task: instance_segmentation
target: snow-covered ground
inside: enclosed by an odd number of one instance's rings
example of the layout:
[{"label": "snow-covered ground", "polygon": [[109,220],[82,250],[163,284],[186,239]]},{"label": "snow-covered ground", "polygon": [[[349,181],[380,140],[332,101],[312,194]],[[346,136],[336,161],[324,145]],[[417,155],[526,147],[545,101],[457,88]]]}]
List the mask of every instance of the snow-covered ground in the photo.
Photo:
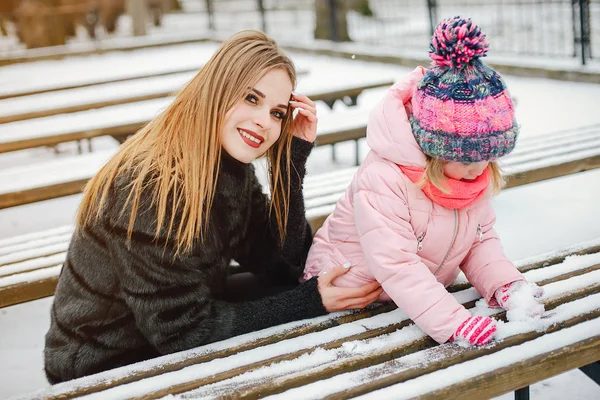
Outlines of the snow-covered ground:
[{"label": "snow-covered ground", "polygon": [[[502,238],[507,255],[514,260],[553,250],[583,241],[600,237],[600,209],[596,206],[600,194],[600,170],[504,190],[495,200],[498,219],[496,226]],[[524,136],[537,136],[552,131],[600,123],[599,105],[600,85],[505,76],[508,86],[517,103],[517,115]],[[48,326],[48,311],[52,299],[48,298],[0,310],[0,399],[46,386],[42,370],[43,336]],[[0,87],[28,85],[44,74],[46,81],[84,80],[92,76],[109,76],[124,68],[148,70],[163,67],[167,59],[170,66],[200,61],[216,47],[207,43],[176,46],[163,49],[151,49],[58,61],[50,61],[0,68]],[[0,211],[0,238],[45,229],[70,223],[81,195],[67,197]],[[291,54],[299,68],[310,70],[310,80],[326,79],[333,74],[352,80],[365,75],[382,76],[400,76],[410,70],[397,66],[298,54]],[[591,399],[600,397],[600,388],[578,371],[573,371],[533,386],[533,398],[555,399]],[[351,165],[353,158],[353,144],[347,143],[336,146],[338,162],[332,163],[330,147],[316,148],[309,160],[308,173],[312,174]],[[73,143],[60,146],[62,153],[58,155],[48,149],[36,149],[0,155],[0,168],[39,162],[57,157],[67,157],[75,151]],[[359,97],[359,107],[368,110],[381,98],[385,89],[367,91]],[[95,149],[117,147],[110,137],[94,139]],[[336,104],[334,111],[341,114],[347,108],[341,104]],[[331,112],[323,105],[319,105],[319,114]],[[368,150],[363,140],[360,154],[365,155]],[[508,400],[511,395],[501,397]]]}]

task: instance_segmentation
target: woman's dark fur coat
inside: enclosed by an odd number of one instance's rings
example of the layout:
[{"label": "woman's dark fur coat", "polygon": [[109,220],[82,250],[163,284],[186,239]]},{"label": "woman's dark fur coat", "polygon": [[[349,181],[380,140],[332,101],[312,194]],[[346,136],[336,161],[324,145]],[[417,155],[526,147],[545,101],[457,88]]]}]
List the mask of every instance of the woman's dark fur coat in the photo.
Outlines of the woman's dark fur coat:
[{"label": "woman's dark fur coat", "polygon": [[180,351],[291,321],[325,314],[315,278],[278,294],[249,301],[229,302],[222,299],[229,266],[232,259],[264,280],[265,285],[295,285],[301,275],[312,238],[310,228],[304,216],[304,203],[301,189],[306,159],[312,147],[310,143],[294,138],[292,162],[297,172],[292,171],[292,188],[289,208],[288,233],[282,246],[277,246],[278,234],[268,216],[268,203],[251,165],[239,163],[224,152],[207,235],[204,243],[198,242],[191,251],[173,259],[174,247],[170,241],[164,246],[166,234],[158,242],[154,240],[156,225],[156,209],[150,205],[149,196],[143,194],[131,242],[125,239],[130,213],[121,214],[128,192],[122,188],[129,182],[121,178],[110,195],[110,206],[99,222],[91,224],[74,235],[60,277],[51,311],[51,325],[45,341],[45,370],[50,383],[68,380],[154,357]]}]

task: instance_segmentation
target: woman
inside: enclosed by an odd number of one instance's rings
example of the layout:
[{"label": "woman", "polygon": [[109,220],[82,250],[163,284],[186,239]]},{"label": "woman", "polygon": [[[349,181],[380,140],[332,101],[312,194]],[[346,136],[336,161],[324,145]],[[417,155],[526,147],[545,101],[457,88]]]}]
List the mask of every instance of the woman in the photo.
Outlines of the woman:
[{"label": "woman", "polygon": [[[167,109],[131,138],[87,185],[77,218],[77,231],[72,240],[55,295],[45,349],[45,371],[51,384],[162,355],[176,352],[289,321],[313,317],[333,311],[363,307],[377,299],[382,291],[376,283],[358,289],[336,288],[330,283],[347,270],[338,266],[333,273],[298,284],[311,241],[310,227],[304,216],[302,189],[306,161],[316,136],[316,108],[308,97],[292,93],[296,76],[292,61],[263,33],[247,31],[236,34],[224,43]],[[255,175],[252,161],[265,154],[269,167],[271,200],[267,199]],[[251,272],[253,279],[228,279],[232,259],[242,270]]]}]

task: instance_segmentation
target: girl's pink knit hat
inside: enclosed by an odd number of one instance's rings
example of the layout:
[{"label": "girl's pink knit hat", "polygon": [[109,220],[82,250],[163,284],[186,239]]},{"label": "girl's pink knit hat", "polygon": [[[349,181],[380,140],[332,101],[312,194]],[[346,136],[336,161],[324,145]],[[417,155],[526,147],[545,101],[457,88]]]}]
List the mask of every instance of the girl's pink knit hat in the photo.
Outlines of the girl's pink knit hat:
[{"label": "girl's pink knit hat", "polygon": [[499,74],[480,60],[488,50],[487,38],[471,20],[455,17],[442,21],[436,28],[430,46],[430,56],[434,64],[426,73],[419,83],[412,99],[412,114],[410,118],[414,136],[424,153],[443,160],[469,163],[474,162],[494,160],[513,150],[518,134],[518,126],[515,120],[513,103],[504,83]]}]

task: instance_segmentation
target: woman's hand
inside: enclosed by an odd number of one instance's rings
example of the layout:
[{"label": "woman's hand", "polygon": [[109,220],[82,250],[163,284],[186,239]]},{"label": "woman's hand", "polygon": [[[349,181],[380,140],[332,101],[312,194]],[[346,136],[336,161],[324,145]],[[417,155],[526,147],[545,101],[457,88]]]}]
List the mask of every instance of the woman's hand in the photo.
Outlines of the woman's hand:
[{"label": "woman's hand", "polygon": [[292,100],[290,100],[290,104],[293,110],[298,110],[297,114],[291,123],[290,131],[294,136],[312,143],[316,140],[317,124],[317,113],[315,103],[306,96],[294,93],[292,95]]},{"label": "woman's hand", "polygon": [[329,312],[339,311],[353,309],[362,309],[377,300],[383,291],[379,283],[375,281],[358,288],[342,288],[334,286],[332,283],[335,279],[349,271],[349,269],[342,266],[338,266],[328,270],[318,277],[318,289],[321,296],[324,307]]}]

